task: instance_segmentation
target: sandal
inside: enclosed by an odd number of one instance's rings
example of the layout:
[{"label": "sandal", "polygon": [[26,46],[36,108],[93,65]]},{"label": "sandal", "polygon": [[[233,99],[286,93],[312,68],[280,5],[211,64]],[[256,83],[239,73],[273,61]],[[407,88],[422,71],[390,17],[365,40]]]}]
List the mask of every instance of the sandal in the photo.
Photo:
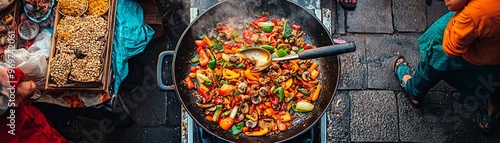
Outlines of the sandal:
[{"label": "sandal", "polygon": [[351,3],[353,2],[345,2],[342,0],[341,1],[340,3],[339,1],[340,6],[346,10],[354,10],[356,7],[357,2]]},{"label": "sandal", "polygon": [[[410,68],[406,59],[405,57],[399,56],[394,62],[393,67],[394,65],[394,74],[395,74],[397,79],[400,83],[400,86],[404,89],[402,90],[406,97],[409,98],[411,104],[418,107],[420,100],[416,98],[409,95],[406,91],[406,85],[403,81],[403,76],[406,75],[410,75]],[[402,62],[398,64],[398,60],[403,60]]]},{"label": "sandal", "polygon": [[483,114],[481,117],[480,119],[479,117],[478,124],[479,128],[484,132],[488,133],[489,132],[490,132],[493,126],[494,121],[492,117],[487,114]]}]

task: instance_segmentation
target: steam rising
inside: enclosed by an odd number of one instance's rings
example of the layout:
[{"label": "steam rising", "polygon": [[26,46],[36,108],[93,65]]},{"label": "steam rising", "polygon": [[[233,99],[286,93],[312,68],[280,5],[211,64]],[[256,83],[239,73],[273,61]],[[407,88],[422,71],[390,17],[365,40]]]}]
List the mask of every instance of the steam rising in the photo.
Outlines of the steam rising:
[{"label": "steam rising", "polygon": [[270,12],[271,17],[283,18],[287,18],[292,23],[300,22],[300,26],[301,25],[307,24],[308,21],[315,20],[309,18],[304,20],[304,17],[310,17],[311,14],[303,10],[291,5],[289,1],[282,0],[227,0],[212,7],[196,19],[191,27],[191,31],[190,32],[191,36],[196,37],[203,33],[208,34],[211,30],[218,23],[222,22],[226,23],[237,22],[233,24],[242,25],[245,20],[253,19],[259,10]]}]

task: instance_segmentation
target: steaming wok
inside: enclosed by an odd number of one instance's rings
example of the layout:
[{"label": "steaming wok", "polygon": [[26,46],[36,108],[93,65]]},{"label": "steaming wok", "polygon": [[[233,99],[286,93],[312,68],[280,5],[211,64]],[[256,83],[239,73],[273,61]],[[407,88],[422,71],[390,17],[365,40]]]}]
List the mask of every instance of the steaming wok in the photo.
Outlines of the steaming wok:
[{"label": "steaming wok", "polygon": [[270,16],[287,18],[291,23],[295,23],[302,26],[303,31],[305,31],[311,39],[311,43],[319,47],[333,44],[332,39],[327,31],[320,21],[305,9],[297,4],[288,1],[276,0],[267,0],[262,3],[253,1],[239,0],[231,0],[218,3],[201,15],[185,30],[177,44],[175,51],[165,51],[160,54],[158,64],[158,83],[161,90],[172,90],[173,86],[165,86],[161,77],[163,60],[165,56],[173,56],[173,61],[172,68],[175,90],[181,102],[189,114],[199,125],[210,133],[225,140],[235,142],[281,142],[292,138],[311,128],[321,117],[328,108],[334,96],[339,78],[340,65],[338,56],[325,57],[317,59],[322,75],[319,80],[323,83],[323,88],[318,100],[314,103],[315,107],[313,111],[306,113],[294,120],[293,125],[284,132],[277,135],[257,137],[249,137],[242,134],[236,136],[222,129],[215,123],[205,120],[204,110],[196,107],[197,98],[191,94],[195,91],[188,90],[182,83],[182,80],[189,74],[190,60],[196,52],[195,51],[196,46],[193,41],[198,39],[199,34],[211,28],[217,23],[223,21],[227,21],[227,18],[234,17],[251,17],[259,10],[270,12]]}]

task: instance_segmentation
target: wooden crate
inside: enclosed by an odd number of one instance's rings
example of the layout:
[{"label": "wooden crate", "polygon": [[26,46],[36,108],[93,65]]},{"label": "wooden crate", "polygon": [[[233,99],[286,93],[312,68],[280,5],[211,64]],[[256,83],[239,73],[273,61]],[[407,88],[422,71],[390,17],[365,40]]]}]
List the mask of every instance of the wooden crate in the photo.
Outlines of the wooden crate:
[{"label": "wooden crate", "polygon": [[117,0],[109,0],[109,5],[110,3],[109,9],[107,13],[102,16],[107,20],[108,24],[108,33],[107,38],[106,45],[103,51],[103,57],[101,79],[96,82],[76,82],[68,84],[63,85],[59,87],[55,86],[57,85],[51,81],[50,74],[50,60],[54,57],[57,50],[56,43],[57,39],[56,34],[57,33],[56,28],[60,20],[63,16],[58,11],[58,6],[56,7],[56,11],[54,27],[54,33],[52,39],[51,51],[48,62],[47,71],[45,90],[48,91],[66,91],[70,90],[75,91],[85,91],[104,92],[108,92],[111,78],[111,58],[113,45],[114,29],[116,18],[116,10]]}]

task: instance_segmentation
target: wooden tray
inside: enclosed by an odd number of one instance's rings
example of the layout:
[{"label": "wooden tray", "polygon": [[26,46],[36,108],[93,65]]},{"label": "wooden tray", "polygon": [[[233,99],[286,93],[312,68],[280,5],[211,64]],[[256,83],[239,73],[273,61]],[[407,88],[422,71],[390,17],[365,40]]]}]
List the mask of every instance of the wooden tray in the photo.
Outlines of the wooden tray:
[{"label": "wooden tray", "polygon": [[[111,59],[113,44],[114,29],[116,17],[116,8],[117,0],[109,0],[110,5],[107,14],[103,15],[104,19],[108,21],[108,32],[107,39],[105,47],[103,51],[102,68],[101,79],[95,82],[76,82],[70,83],[57,87],[55,83],[51,80],[50,71],[50,61],[55,55],[57,50],[56,43],[57,39],[56,34],[57,33],[56,28],[60,19],[64,16],[57,12],[56,12],[54,26],[54,33],[52,37],[51,53],[50,54],[47,68],[47,72],[45,90],[48,91],[66,91],[68,90],[83,91],[108,92],[111,78]],[[59,11],[57,5],[56,11]]]}]

